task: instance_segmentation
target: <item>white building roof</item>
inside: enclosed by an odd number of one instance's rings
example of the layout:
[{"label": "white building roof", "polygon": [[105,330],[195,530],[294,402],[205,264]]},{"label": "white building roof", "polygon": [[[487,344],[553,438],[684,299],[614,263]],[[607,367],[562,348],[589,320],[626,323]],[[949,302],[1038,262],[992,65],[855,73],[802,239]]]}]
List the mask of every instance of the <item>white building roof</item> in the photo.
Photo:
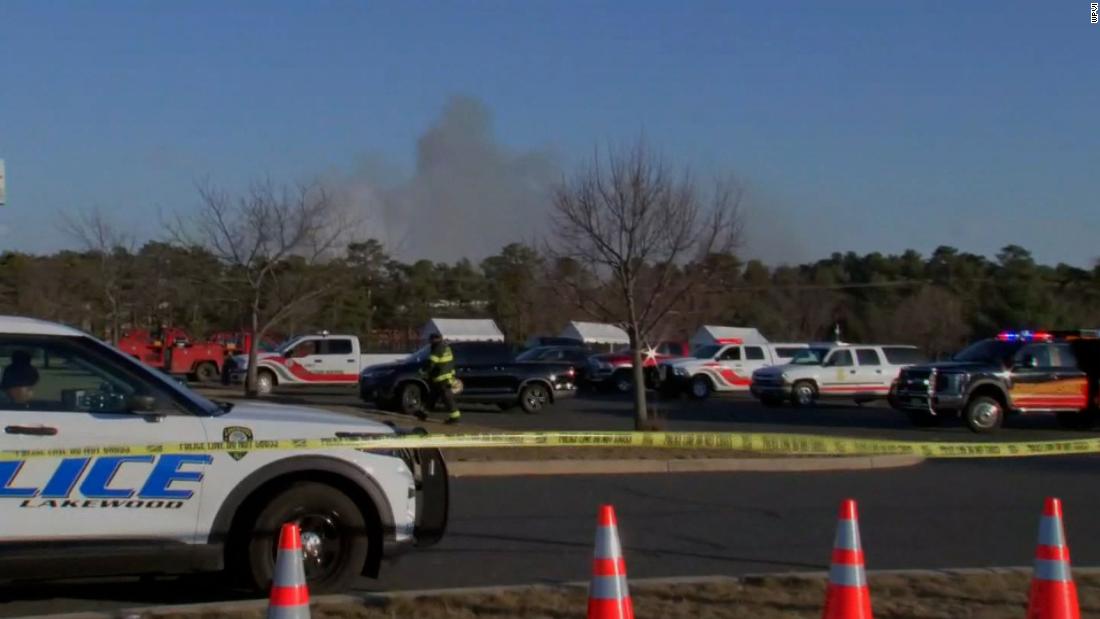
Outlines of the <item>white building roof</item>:
[{"label": "white building roof", "polygon": [[76,329],[58,323],[20,316],[0,316],[0,333],[11,334],[42,335],[71,336],[86,336],[87,334]]},{"label": "white building roof", "polygon": [[586,343],[605,344],[629,344],[629,335],[622,329],[612,324],[576,321],[571,321],[561,332],[560,337],[567,337],[579,339]]},{"label": "white building roof", "polygon": [[704,325],[698,329],[691,339],[691,345],[696,346],[710,344],[737,344],[750,342],[755,343],[767,343],[766,339],[756,328],[746,327],[732,327],[726,326]]},{"label": "white building roof", "polygon": [[489,319],[465,319],[431,318],[422,328],[420,334],[421,339],[427,339],[433,332],[440,333],[444,339],[454,342],[461,341],[504,341],[504,336],[493,320]]}]

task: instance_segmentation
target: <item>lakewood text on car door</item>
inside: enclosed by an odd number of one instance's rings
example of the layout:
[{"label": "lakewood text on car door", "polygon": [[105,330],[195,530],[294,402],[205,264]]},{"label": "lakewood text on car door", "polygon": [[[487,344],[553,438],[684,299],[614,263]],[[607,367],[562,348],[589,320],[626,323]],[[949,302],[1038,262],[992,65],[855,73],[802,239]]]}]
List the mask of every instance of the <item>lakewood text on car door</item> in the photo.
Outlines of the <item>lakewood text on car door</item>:
[{"label": "lakewood text on car door", "polygon": [[314,364],[315,371],[323,374],[325,381],[354,383],[358,380],[359,358],[354,352],[354,347],[350,338],[344,337],[327,337],[319,340],[319,362]]},{"label": "lakewood text on car door", "polygon": [[854,393],[864,395],[873,395],[882,396],[888,394],[892,382],[896,375],[896,371],[892,372],[884,363],[882,357],[876,348],[855,348],[856,361],[857,365],[853,383]]},{"label": "lakewood text on car door", "polygon": [[1021,348],[1013,357],[1012,382],[1009,393],[1013,407],[1022,410],[1074,410],[1079,402],[1079,394],[1069,393],[1063,389],[1053,357],[1053,345],[1046,343],[1031,343]]},{"label": "lakewood text on car door", "polygon": [[[125,453],[122,449],[116,454],[31,458],[0,462],[0,545],[27,539],[41,540],[44,545],[62,541],[71,549],[83,542],[113,538],[113,550],[157,544],[194,542],[202,483],[213,457],[208,454]],[[200,420],[151,373],[92,339],[49,336],[5,336],[0,336],[0,365],[5,373],[21,373],[32,378],[28,400],[21,394],[0,393],[0,450],[45,449],[127,445],[140,447],[161,442],[203,443],[208,440]],[[29,356],[31,369],[24,366]]]},{"label": "lakewood text on car door", "polygon": [[851,350],[847,349],[836,349],[823,362],[822,383],[819,388],[819,392],[823,395],[850,395],[856,392],[853,385],[856,381],[857,368]]}]

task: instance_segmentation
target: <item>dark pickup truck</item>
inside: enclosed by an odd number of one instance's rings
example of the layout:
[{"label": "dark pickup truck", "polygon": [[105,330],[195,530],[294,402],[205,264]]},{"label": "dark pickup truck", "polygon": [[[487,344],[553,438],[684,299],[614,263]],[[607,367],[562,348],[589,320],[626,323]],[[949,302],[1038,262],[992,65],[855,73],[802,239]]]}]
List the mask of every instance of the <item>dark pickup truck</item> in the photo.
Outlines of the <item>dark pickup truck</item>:
[{"label": "dark pickup truck", "polygon": [[908,413],[916,425],[933,425],[946,415],[960,415],[971,430],[980,433],[992,432],[999,428],[1007,415],[1031,413],[1055,413],[1061,426],[1072,428],[1089,428],[1095,423],[1100,400],[1097,389],[1100,372],[1100,330],[1003,332],[996,337],[976,342],[956,355],[952,361],[911,366],[901,371],[889,398],[893,406]]},{"label": "dark pickup truck", "polygon": [[[517,358],[506,343],[456,342],[449,344],[455,357],[456,398],[459,403],[496,404],[505,409],[518,405],[527,413],[536,413],[560,399],[576,395],[576,365],[568,362],[528,360],[522,355]],[[366,367],[359,376],[360,399],[394,411],[412,414],[425,408],[428,397],[428,384],[421,371],[429,350],[425,347],[402,361]]]}]

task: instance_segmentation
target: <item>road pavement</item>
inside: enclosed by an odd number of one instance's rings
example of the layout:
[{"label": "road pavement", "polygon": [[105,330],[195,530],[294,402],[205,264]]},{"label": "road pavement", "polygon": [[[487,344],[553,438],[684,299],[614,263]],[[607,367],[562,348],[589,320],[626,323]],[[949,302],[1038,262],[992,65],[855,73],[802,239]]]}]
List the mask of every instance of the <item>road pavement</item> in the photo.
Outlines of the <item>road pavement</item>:
[{"label": "road pavement", "polygon": [[[1057,458],[1024,460],[935,461],[904,469],[834,473],[721,474],[463,479],[456,480],[450,533],[439,546],[403,557],[397,564],[385,566],[381,581],[360,581],[362,591],[585,580],[588,576],[596,507],[606,501],[617,507],[630,575],[646,577],[818,570],[827,567],[838,501],[848,496],[858,499],[868,564],[873,569],[1030,565],[1042,499],[1056,494],[1066,501],[1068,535],[1076,565],[1100,565],[1100,538],[1090,535],[1093,516],[1100,508],[1100,496],[1092,487],[1100,468],[1100,457]],[[220,588],[215,578],[184,578],[140,584],[129,580],[90,584],[61,583],[3,588],[0,615],[5,616],[231,599],[241,594]]]},{"label": "road pavement", "polygon": [[[822,403],[806,408],[765,408],[748,395],[720,396],[701,401],[686,398],[660,399],[651,393],[650,407],[669,430],[702,431],[787,432],[930,441],[1049,440],[1082,437],[1083,432],[1059,429],[1052,414],[1013,418],[1001,432],[990,435],[975,435],[957,419],[946,420],[939,428],[915,428],[904,413],[892,409],[882,402],[859,406],[847,402]],[[528,415],[517,408],[502,411],[498,407],[462,405],[464,421],[471,424],[518,431],[537,430],[633,430],[632,400],[628,397],[615,394],[583,393],[576,397],[560,401],[540,414]],[[273,398],[284,403],[306,405],[366,407],[351,389],[320,391],[287,391]]]}]

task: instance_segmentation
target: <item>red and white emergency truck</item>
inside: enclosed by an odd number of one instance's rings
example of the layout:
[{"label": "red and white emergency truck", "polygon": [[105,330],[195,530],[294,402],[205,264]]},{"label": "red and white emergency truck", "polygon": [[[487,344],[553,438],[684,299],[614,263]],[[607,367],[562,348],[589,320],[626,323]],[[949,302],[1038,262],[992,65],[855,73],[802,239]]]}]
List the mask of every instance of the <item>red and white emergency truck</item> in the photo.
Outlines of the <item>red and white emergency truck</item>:
[{"label": "red and white emergency truck", "polygon": [[[361,371],[371,365],[390,362],[405,358],[407,354],[362,354],[359,337],[352,335],[322,333],[300,336],[289,340],[271,352],[258,354],[257,387],[260,394],[269,394],[278,386],[320,386],[343,385],[350,387],[357,387]],[[232,356],[227,377],[230,383],[243,383],[247,374],[248,358],[247,354]]]}]

